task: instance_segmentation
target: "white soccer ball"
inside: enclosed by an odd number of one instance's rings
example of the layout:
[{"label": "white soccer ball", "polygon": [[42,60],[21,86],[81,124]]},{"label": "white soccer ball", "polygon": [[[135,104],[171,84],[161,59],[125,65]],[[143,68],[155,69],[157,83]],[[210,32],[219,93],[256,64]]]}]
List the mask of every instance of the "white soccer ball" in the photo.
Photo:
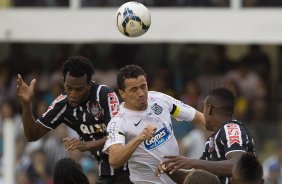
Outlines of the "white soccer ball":
[{"label": "white soccer ball", "polygon": [[151,24],[151,16],[149,10],[142,4],[138,2],[131,1],[126,3],[125,3],[120,7],[119,8],[116,14],[116,23],[118,28],[120,32],[126,36],[131,37],[136,37],[144,34],[149,28]]}]

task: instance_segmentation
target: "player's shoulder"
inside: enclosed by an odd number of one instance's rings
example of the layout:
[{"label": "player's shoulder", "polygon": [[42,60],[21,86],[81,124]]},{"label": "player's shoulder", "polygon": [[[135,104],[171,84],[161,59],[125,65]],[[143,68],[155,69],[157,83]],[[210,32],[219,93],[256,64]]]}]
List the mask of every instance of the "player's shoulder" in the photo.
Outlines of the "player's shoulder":
[{"label": "player's shoulder", "polygon": [[95,91],[105,93],[114,91],[112,88],[104,84],[102,84],[92,81],[93,85],[92,86],[93,90],[97,90]]},{"label": "player's shoulder", "polygon": [[149,91],[148,93],[148,97],[154,99],[164,99],[162,100],[168,99],[171,97],[166,94],[161,92],[155,91]]},{"label": "player's shoulder", "polygon": [[50,107],[51,106],[54,105],[52,106],[57,105],[63,105],[67,103],[67,95],[65,92],[61,94],[51,103]]}]

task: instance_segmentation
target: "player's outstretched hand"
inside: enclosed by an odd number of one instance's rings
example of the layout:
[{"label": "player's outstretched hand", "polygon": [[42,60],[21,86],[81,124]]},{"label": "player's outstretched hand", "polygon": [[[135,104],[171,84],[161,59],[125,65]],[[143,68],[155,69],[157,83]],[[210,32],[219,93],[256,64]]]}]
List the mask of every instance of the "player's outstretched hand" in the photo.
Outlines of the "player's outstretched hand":
[{"label": "player's outstretched hand", "polygon": [[64,146],[66,151],[73,151],[77,149],[82,152],[87,151],[86,144],[86,142],[84,142],[76,138],[63,138],[63,140]]},{"label": "player's outstretched hand", "polygon": [[164,161],[161,163],[165,165],[166,166],[162,169],[165,171],[169,171],[169,174],[171,174],[175,172],[176,170],[181,169],[191,169],[193,168],[191,162],[194,160],[180,155],[178,156],[165,156],[163,157],[169,159]]},{"label": "player's outstretched hand", "polygon": [[17,77],[17,95],[21,103],[29,103],[31,100],[34,94],[34,89],[36,81],[35,79],[32,80],[29,86],[25,83],[20,74],[18,74]]},{"label": "player's outstretched hand", "polygon": [[139,136],[139,140],[143,141],[151,138],[155,135],[156,127],[152,125],[147,125],[143,130],[141,134]]},{"label": "player's outstretched hand", "polygon": [[155,176],[159,179],[161,175],[161,174],[166,173],[165,166],[165,165],[166,164],[160,163],[157,168],[155,172]]}]

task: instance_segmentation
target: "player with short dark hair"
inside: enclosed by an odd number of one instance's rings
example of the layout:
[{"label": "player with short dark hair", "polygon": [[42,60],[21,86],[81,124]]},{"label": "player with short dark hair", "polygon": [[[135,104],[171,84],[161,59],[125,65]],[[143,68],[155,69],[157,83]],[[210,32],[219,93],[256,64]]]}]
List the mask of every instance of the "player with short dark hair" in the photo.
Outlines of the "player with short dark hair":
[{"label": "player with short dark hair", "polygon": [[117,115],[113,117],[107,127],[109,137],[103,150],[109,153],[109,162],[116,169],[128,161],[129,165],[131,181],[136,184],[168,184],[175,183],[166,175],[162,175],[158,180],[153,173],[158,166],[159,162],[163,160],[163,155],[168,154],[179,154],[179,149],[178,144],[173,132],[171,117],[176,119],[197,122],[204,126],[204,118],[203,114],[197,111],[192,107],[185,104],[163,93],[148,90],[146,74],[140,66],[136,65],[128,65],[118,71],[117,77],[117,81],[120,95],[124,100]]},{"label": "player with short dark hair", "polygon": [[262,184],[264,183],[263,174],[263,169],[261,164],[255,155],[251,153],[244,153],[238,161],[233,168],[232,175],[231,183],[234,184]]},{"label": "player with short dark hair", "polygon": [[243,126],[241,122],[237,121],[233,116],[235,105],[235,98],[232,92],[225,88],[217,88],[210,92],[206,98],[204,104],[204,108],[203,112],[206,120],[206,129],[214,133],[208,138],[201,160],[187,158],[183,156],[164,156],[169,159],[160,164],[165,165],[162,171],[172,173],[179,169],[189,169],[194,168],[206,170],[219,176],[221,183],[226,184],[230,183],[230,181],[232,174],[232,169],[242,154],[246,152],[255,153],[254,141],[248,130]]},{"label": "player with short dark hair", "polygon": [[28,141],[35,141],[41,138],[48,132],[63,123],[70,127],[78,133],[80,140],[75,138],[64,138],[63,140],[67,151],[71,151],[77,149],[81,151],[90,151],[93,156],[97,159],[99,166],[99,179],[97,184],[112,183],[130,183],[129,178],[129,173],[126,165],[116,169],[111,168],[108,161],[108,156],[101,151],[102,148],[106,140],[106,127],[111,118],[118,112],[119,101],[113,89],[101,84],[99,84],[91,80],[94,70],[91,64],[91,61],[86,58],[79,56],[74,56],[68,58],[63,65],[62,71],[63,75],[65,91],[55,99],[44,114],[36,120],[33,118],[31,107],[31,101],[34,93],[35,79],[32,80],[30,86],[27,85],[19,74],[17,80],[17,92],[22,108],[24,132]]},{"label": "player with short dark hair", "polygon": [[220,182],[217,176],[207,171],[199,169],[195,169],[188,174],[187,175],[185,179],[183,184],[220,184]]},{"label": "player with short dark hair", "polygon": [[89,181],[86,175],[83,173],[81,165],[80,165],[70,158],[63,158],[59,160],[58,160],[55,166],[54,171],[54,176],[53,178],[54,184],[89,184]]}]

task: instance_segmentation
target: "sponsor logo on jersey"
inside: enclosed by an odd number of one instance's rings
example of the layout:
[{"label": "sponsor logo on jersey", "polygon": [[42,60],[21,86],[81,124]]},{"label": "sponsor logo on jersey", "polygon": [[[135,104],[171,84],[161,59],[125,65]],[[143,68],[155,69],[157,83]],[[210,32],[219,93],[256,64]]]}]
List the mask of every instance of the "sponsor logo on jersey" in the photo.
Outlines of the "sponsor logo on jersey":
[{"label": "sponsor logo on jersey", "polygon": [[230,124],[226,124],[224,128],[225,128],[226,136],[227,140],[227,144],[228,148],[232,146],[232,145],[236,143],[240,145],[242,145],[241,135],[241,131],[239,125],[234,123],[228,123]]},{"label": "sponsor logo on jersey", "polygon": [[80,125],[80,129],[83,134],[91,134],[101,132],[105,132],[106,128],[106,126],[103,122],[102,124],[98,124],[90,125],[82,124]]},{"label": "sponsor logo on jersey", "polygon": [[168,129],[167,127],[163,127],[163,128],[159,130],[159,131],[155,133],[155,136],[148,140],[145,140],[144,143],[146,149],[149,150],[153,149],[159,146],[163,143],[167,141],[170,137],[171,133]]},{"label": "sponsor logo on jersey", "polygon": [[109,106],[111,117],[115,116],[118,112],[119,108],[119,102],[118,98],[115,93],[116,92],[112,92],[108,94],[108,98]]},{"label": "sponsor logo on jersey", "polygon": [[162,113],[163,109],[161,106],[156,103],[151,107],[151,108],[156,115],[160,115]]},{"label": "sponsor logo on jersey", "polygon": [[134,123],[135,126],[138,126],[142,120],[141,118],[138,122]]}]

